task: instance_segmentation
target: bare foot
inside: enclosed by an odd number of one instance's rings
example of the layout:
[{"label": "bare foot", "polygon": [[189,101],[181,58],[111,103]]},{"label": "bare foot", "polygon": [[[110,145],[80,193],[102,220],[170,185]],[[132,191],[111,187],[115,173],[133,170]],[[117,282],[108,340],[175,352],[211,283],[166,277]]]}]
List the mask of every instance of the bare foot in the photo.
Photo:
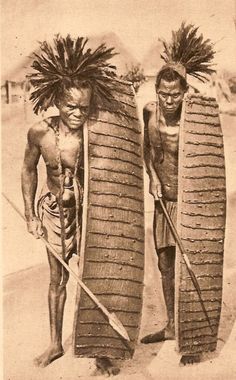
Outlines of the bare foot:
[{"label": "bare foot", "polygon": [[146,344],[159,342],[167,340],[174,340],[175,338],[174,327],[171,325],[167,325],[165,328],[157,332],[146,336],[141,339],[141,343],[142,343]]},{"label": "bare foot", "polygon": [[188,355],[183,355],[180,360],[180,365],[183,366],[190,364],[199,363],[201,359],[201,354],[186,354]]},{"label": "bare foot", "polygon": [[50,346],[43,354],[38,357],[34,359],[34,364],[39,367],[45,367],[55,360],[64,355],[64,351],[61,345],[57,346]]},{"label": "bare foot", "polygon": [[120,372],[120,368],[112,363],[112,362],[109,358],[105,357],[103,358],[96,358],[96,366],[99,371],[103,374],[109,376],[114,376],[116,375]]}]

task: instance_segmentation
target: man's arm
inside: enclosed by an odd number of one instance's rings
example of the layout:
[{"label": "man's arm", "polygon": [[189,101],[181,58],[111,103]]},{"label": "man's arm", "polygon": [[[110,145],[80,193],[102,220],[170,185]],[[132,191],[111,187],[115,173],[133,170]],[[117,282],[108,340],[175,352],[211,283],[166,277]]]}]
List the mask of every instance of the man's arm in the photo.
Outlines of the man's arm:
[{"label": "man's arm", "polygon": [[158,200],[161,196],[162,198],[161,184],[153,164],[152,149],[150,142],[149,131],[149,124],[150,118],[153,112],[155,112],[154,107],[155,109],[155,104],[153,103],[149,103],[144,107],[143,111],[144,129],[144,158],[147,174],[148,172],[150,182],[149,191],[153,196],[155,200]]},{"label": "man's arm", "polygon": [[28,139],[25,151],[21,178],[23,199],[24,199],[25,211],[25,216],[26,218],[28,231],[34,235],[37,239],[39,233],[41,234],[40,228],[40,224],[36,216],[35,211],[35,196],[37,188],[38,182],[38,176],[37,167],[40,156],[40,149],[37,143],[37,132],[36,127],[32,127],[28,133]]}]

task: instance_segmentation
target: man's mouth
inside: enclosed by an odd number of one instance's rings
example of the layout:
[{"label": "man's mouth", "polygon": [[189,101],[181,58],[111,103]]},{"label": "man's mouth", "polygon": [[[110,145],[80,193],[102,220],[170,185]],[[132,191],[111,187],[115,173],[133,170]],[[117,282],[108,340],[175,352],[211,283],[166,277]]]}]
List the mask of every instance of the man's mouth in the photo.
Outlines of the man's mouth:
[{"label": "man's mouth", "polygon": [[73,124],[78,124],[82,122],[82,119],[70,119],[70,122]]},{"label": "man's mouth", "polygon": [[175,108],[173,107],[165,107],[165,110],[168,111],[175,111]]}]

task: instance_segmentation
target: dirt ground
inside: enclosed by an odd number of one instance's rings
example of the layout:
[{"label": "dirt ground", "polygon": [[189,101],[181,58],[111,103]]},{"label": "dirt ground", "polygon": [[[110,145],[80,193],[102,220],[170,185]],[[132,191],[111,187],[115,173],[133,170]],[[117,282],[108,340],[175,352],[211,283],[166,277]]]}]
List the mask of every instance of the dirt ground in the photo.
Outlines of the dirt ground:
[{"label": "dirt ground", "polygon": [[[3,256],[2,260],[3,276],[3,334],[4,380],[74,380],[78,379],[85,380],[93,379],[94,360],[85,358],[81,359],[73,358],[71,350],[71,338],[74,310],[74,303],[76,286],[72,278],[68,286],[68,298],[65,313],[63,336],[65,355],[43,370],[32,366],[33,358],[45,349],[49,341],[49,328],[47,304],[47,294],[49,273],[45,251],[40,242],[32,238],[26,231],[24,223],[6,200],[2,197],[2,233],[3,241],[2,246]],[[235,330],[236,304],[235,292],[236,280],[235,230],[236,214],[236,132],[236,117],[223,114],[222,120],[225,148],[227,184],[227,222],[225,248],[223,304],[217,352],[207,357],[203,363],[186,368],[178,366],[179,356],[175,350],[175,342],[169,342],[147,345],[138,345],[133,359],[124,363],[121,372],[116,378],[124,380],[165,379],[198,379],[204,376],[207,379],[236,379],[236,371],[234,360],[236,347],[235,340],[236,334]],[[34,118],[30,109],[19,105],[6,105],[2,110],[2,190],[23,212],[23,203],[21,198],[20,175],[27,129]],[[160,274],[157,268],[157,259],[154,252],[151,227],[152,221],[152,200],[147,191],[147,177],[145,184],[146,190],[145,200],[146,204],[146,264],[143,313],[140,336],[161,328],[166,323],[166,317],[160,281]],[[141,89],[138,98],[140,114],[143,104],[152,99],[153,89],[150,83],[146,83]],[[76,259],[72,258],[71,267],[76,270]],[[43,173],[42,164],[39,173]],[[103,379],[103,375],[96,378]]]}]

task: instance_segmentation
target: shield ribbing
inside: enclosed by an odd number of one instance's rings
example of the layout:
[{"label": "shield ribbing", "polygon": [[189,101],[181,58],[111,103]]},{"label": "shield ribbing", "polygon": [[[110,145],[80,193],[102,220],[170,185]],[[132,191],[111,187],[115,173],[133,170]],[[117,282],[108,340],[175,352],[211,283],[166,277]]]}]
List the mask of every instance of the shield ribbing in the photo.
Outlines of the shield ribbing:
[{"label": "shield ribbing", "polygon": [[142,144],[141,127],[137,116],[135,98],[130,85],[118,81],[118,90],[115,95],[121,102],[121,107],[115,111],[107,108],[99,109],[97,114],[90,117],[84,130],[85,164],[85,196],[84,201],[81,263],[82,271],[81,275],[84,282],[110,312],[114,312],[126,329],[131,340],[129,344],[116,333],[109,324],[104,315],[85,293],[78,288],[78,292],[74,328],[74,351],[76,356],[85,357],[106,357],[123,359],[132,357],[139,330],[142,305],[143,277],[144,271],[144,208]]},{"label": "shield ribbing", "polygon": [[200,285],[201,293],[210,321],[213,331],[211,329],[204,313],[198,296],[180,252],[177,247],[176,270],[176,329],[179,352],[187,354],[199,353],[216,350],[217,338],[221,310],[222,294],[223,260],[225,227],[226,203],[225,170],[223,140],[219,116],[219,109],[214,99],[193,95],[187,97],[184,103],[180,132],[179,155],[178,211],[177,220],[177,228],[192,267]]}]

